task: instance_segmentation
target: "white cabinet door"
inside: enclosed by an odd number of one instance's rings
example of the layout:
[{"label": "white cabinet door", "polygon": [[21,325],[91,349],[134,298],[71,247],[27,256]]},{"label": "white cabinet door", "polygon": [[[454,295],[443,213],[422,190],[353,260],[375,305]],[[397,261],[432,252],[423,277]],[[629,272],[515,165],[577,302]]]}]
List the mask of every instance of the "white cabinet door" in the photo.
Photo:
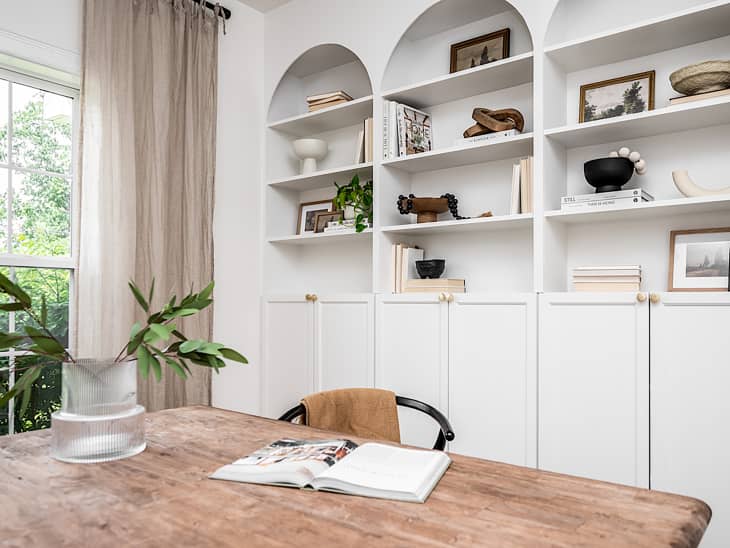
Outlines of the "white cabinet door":
[{"label": "white cabinet door", "polygon": [[596,294],[562,293],[541,295],[539,314],[539,414],[539,468],[547,470],[641,487],[648,487],[649,465],[649,302],[639,302],[636,294]]},{"label": "white cabinet door", "polygon": [[315,328],[314,332],[315,340],[315,390],[319,391],[343,388],[364,387],[374,387],[373,359],[374,353],[374,298],[372,294],[353,294],[354,295],[319,296],[315,306],[314,316]]},{"label": "white cabinet door", "polygon": [[262,386],[264,415],[277,419],[283,412],[297,404],[301,398],[313,392],[313,315],[314,307],[302,295],[294,297],[280,296],[264,298],[264,326]]},{"label": "white cabinet door", "polygon": [[[398,395],[417,399],[436,407],[446,415],[448,408],[447,396],[448,324],[448,303],[438,301],[438,294],[402,295],[382,295],[377,297],[376,316],[376,372],[375,381],[377,387],[394,391]],[[401,436],[403,443],[432,448],[439,430],[434,420],[422,413],[408,409],[399,408]]]},{"label": "white cabinet door", "polygon": [[456,436],[448,449],[457,453],[524,466],[536,466],[537,421],[536,350],[536,295],[531,294],[510,296],[470,295],[456,295],[449,308],[449,417]]},{"label": "white cabinet door", "polygon": [[703,547],[730,547],[730,407],[730,294],[687,294],[669,293],[660,295],[661,301],[651,307],[651,488],[698,498],[711,505],[713,516],[702,543]]}]

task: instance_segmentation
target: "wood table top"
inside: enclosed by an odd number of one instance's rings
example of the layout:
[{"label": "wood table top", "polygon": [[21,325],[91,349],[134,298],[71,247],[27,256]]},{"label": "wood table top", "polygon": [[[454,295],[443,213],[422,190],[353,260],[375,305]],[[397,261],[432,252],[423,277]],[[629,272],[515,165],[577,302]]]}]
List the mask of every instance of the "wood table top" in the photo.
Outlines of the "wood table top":
[{"label": "wood table top", "polygon": [[694,499],[454,455],[452,464],[425,504],[409,503],[206,479],[214,470],[282,437],[321,439],[343,437],[310,428],[207,407],[192,407],[147,414],[147,450],[138,456],[109,463],[89,465],[64,464],[49,458],[49,431],[34,432],[0,439],[0,545],[5,546],[144,546],[288,547],[295,546],[475,546],[486,547],[599,546],[612,547],[698,546],[712,513],[706,504]]}]

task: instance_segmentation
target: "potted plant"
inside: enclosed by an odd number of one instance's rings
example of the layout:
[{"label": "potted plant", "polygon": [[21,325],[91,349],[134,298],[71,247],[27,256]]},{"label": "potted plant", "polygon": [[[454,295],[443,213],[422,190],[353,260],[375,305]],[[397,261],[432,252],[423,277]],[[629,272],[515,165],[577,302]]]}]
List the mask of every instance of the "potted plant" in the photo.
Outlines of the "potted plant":
[{"label": "potted plant", "polygon": [[370,180],[361,186],[359,177],[356,173],[349,184],[340,186],[335,182],[337,193],[334,199],[334,207],[343,211],[344,218],[348,220],[354,219],[356,232],[360,233],[367,228],[373,222],[373,184]]},{"label": "potted plant", "polygon": [[62,407],[52,415],[51,455],[58,459],[71,462],[100,462],[131,456],[144,450],[144,408],[136,403],[137,370],[146,378],[151,371],[157,380],[161,380],[163,366],[185,380],[191,372],[191,365],[211,368],[217,372],[226,365],[225,359],[246,364],[246,357],[222,344],[201,339],[190,339],[183,334],[177,324],[181,318],[194,316],[212,304],[213,281],[200,292],[191,292],[180,300],[174,295],[159,311],[151,311],[150,305],[154,296],[154,280],[146,297],[133,282],[128,282],[131,292],[146,316],[145,323],[134,323],[128,340],[114,359],[79,359],[73,356],[47,327],[48,314],[45,298],[41,299],[39,308],[34,307],[31,297],[19,286],[0,273],[0,293],[10,298],[8,302],[0,302],[0,311],[24,312],[29,319],[22,332],[0,332],[0,351],[11,349],[34,357],[30,364],[14,368],[16,383],[0,395],[0,406],[5,405],[13,398],[20,398],[20,413],[24,413],[29,403],[32,385],[46,367],[62,362]]}]

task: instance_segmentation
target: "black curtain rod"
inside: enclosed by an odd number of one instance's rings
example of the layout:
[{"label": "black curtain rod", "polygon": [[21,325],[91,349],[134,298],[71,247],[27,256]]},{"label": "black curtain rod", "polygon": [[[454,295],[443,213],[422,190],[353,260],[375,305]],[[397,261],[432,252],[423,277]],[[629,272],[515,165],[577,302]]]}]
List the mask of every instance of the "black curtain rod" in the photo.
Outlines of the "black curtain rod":
[{"label": "black curtain rod", "polygon": [[[193,0],[194,3],[203,4],[207,8],[215,11],[217,6],[213,3],[207,1],[199,0]],[[228,9],[220,5],[220,12],[226,21],[231,18],[232,12]]]}]

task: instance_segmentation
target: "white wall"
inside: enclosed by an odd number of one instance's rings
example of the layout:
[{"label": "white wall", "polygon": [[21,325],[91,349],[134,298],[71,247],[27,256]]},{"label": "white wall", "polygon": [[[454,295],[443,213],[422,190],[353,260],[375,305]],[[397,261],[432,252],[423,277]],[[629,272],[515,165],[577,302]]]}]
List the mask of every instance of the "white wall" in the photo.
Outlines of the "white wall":
[{"label": "white wall", "polygon": [[212,404],[217,407],[256,413],[259,409],[260,288],[261,284],[260,254],[261,230],[261,190],[264,116],[263,81],[263,66],[264,16],[253,8],[237,3],[230,6],[234,14],[227,24],[227,34],[220,37],[216,183],[214,229],[215,260],[214,273],[216,282],[214,320],[214,338],[240,351],[249,359],[249,365],[231,365],[212,379]]}]

